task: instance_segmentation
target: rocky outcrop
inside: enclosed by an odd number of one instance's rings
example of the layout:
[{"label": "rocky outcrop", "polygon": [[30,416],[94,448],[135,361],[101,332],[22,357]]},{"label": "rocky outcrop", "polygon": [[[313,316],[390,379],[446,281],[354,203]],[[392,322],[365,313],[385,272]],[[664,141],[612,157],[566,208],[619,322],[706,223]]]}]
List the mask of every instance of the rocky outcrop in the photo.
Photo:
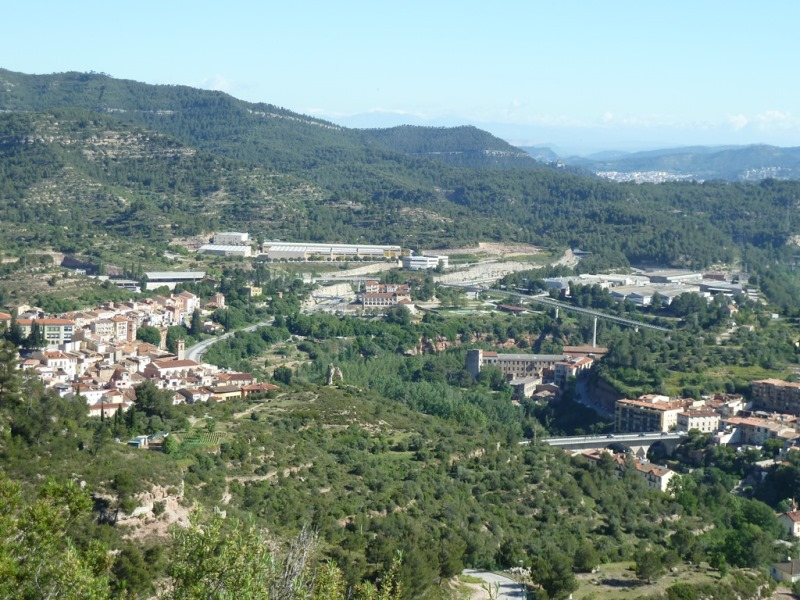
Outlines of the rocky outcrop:
[{"label": "rocky outcrop", "polygon": [[327,385],[332,385],[336,381],[343,381],[343,376],[342,372],[340,368],[331,363],[328,367],[327,376]]}]

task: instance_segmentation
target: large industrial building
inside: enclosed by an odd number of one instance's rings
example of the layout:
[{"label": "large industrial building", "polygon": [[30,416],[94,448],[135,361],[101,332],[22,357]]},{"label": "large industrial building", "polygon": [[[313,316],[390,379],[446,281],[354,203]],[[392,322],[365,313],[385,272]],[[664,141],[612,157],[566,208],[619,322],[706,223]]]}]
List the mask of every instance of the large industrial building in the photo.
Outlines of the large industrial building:
[{"label": "large industrial building", "polygon": [[150,290],[164,286],[172,290],[178,283],[191,282],[197,282],[202,280],[205,276],[205,271],[170,271],[168,272],[145,272],[146,284],[145,289]]},{"label": "large industrial building", "polygon": [[198,253],[221,256],[227,256],[250,257],[252,253],[251,247],[248,245],[236,245],[214,244],[206,244],[199,248]]},{"label": "large industrial building", "polygon": [[466,363],[466,369],[473,377],[477,377],[483,367],[488,365],[497,366],[507,378],[517,378],[535,376],[541,377],[545,370],[552,371],[558,362],[564,361],[564,354],[550,355],[522,354],[502,354],[492,351],[486,351],[479,349],[474,349],[467,352]]},{"label": "large industrial building", "polygon": [[329,244],[309,243],[264,242],[262,255],[271,260],[331,261],[337,260],[370,259],[374,260],[397,259],[401,254],[401,247],[392,245]]}]

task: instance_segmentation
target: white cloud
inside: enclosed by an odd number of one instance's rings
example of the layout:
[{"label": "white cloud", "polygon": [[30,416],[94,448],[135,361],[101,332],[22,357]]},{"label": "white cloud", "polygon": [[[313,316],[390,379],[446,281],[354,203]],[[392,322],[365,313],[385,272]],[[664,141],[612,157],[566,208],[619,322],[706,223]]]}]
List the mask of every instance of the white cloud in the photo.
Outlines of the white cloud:
[{"label": "white cloud", "polygon": [[222,75],[217,74],[191,85],[203,89],[230,93],[234,86],[233,82],[229,79]]},{"label": "white cloud", "polygon": [[764,128],[775,129],[796,129],[800,125],[800,121],[788,112],[773,110],[769,110],[755,116],[754,121],[760,126]]},{"label": "white cloud", "polygon": [[729,123],[735,131],[743,130],[749,123],[749,119],[745,115],[741,114],[736,114],[738,115],[733,115],[728,118]]},{"label": "white cloud", "polygon": [[735,114],[728,117],[727,122],[731,129],[736,132],[741,132],[746,131],[760,133],[770,133],[793,132],[800,130],[800,119],[789,112],[777,110],[768,110],[754,115]]},{"label": "white cloud", "polygon": [[325,116],[329,118],[346,118],[366,115],[383,116],[389,116],[412,117],[420,119],[432,118],[430,116],[418,111],[414,111],[403,109],[390,109],[378,107],[372,108],[357,112],[328,110],[330,109],[315,107],[311,108],[299,109],[299,112],[314,116]]}]

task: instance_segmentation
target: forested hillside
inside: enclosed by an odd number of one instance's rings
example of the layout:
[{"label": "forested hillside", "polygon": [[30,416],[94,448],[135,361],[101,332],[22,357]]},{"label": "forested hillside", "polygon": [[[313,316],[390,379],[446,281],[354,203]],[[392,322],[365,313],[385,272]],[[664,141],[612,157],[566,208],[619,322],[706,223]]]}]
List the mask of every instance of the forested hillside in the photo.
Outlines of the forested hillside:
[{"label": "forested hillside", "polygon": [[620,266],[629,262],[698,267],[735,260],[750,245],[772,258],[794,254],[785,244],[800,231],[797,207],[800,183],[768,180],[757,184],[693,183],[651,185],[617,184],[568,174],[535,165],[506,169],[517,161],[528,165],[508,144],[470,126],[450,129],[403,127],[386,130],[351,130],[267,104],[249,104],[224,94],[177,86],[154,86],[92,74],[26,75],[0,70],[0,172],[6,245],[23,249],[31,244],[62,250],[87,249],[91,234],[163,243],[173,236],[233,227],[281,239],[385,242],[424,248],[474,244],[480,240],[519,241],[548,246],[577,246],[596,253],[609,265]]},{"label": "forested hillside", "polygon": [[542,167],[528,153],[474,127],[468,126],[450,128],[402,126],[384,129],[363,129],[362,134],[367,141],[373,141],[379,146],[391,151],[440,160],[454,166],[470,167],[521,168],[533,169]]}]

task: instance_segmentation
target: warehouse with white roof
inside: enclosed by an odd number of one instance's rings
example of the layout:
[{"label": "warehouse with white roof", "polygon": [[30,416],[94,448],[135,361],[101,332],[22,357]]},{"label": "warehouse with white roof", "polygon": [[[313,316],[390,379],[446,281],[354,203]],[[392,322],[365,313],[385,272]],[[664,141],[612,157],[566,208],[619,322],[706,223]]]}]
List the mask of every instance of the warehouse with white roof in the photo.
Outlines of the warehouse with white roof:
[{"label": "warehouse with white roof", "polygon": [[348,260],[353,258],[380,260],[398,258],[401,254],[401,246],[387,245],[336,244],[304,243],[273,242],[264,242],[262,255],[271,260],[298,260],[311,261],[318,260],[322,261],[343,259]]}]

